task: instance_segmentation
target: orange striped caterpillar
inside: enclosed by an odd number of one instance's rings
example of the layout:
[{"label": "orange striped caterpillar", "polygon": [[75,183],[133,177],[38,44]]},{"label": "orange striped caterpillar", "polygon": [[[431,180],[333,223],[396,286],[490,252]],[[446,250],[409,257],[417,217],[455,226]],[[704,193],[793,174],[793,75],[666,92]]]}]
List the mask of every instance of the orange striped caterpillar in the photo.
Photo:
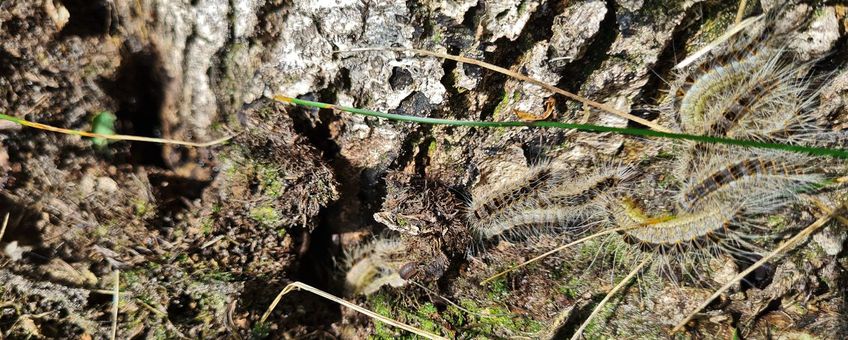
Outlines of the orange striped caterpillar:
[{"label": "orange striped caterpillar", "polygon": [[623,199],[613,215],[617,227],[632,228],[620,232],[625,243],[631,245],[637,253],[636,258],[654,258],[650,262],[653,268],[662,272],[667,276],[674,279],[683,276],[692,276],[693,269],[698,265],[697,261],[722,253],[728,253],[745,257],[750,255],[750,250],[745,248],[747,244],[738,229],[747,226],[740,219],[738,207],[715,205],[707,209],[700,209],[696,212],[657,218],[648,218],[631,200]]}]

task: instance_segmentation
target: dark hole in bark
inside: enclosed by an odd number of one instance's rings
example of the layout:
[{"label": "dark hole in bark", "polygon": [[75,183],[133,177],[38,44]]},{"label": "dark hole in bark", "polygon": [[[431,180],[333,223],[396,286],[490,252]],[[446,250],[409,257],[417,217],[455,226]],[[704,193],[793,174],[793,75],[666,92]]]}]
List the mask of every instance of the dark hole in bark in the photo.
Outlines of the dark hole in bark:
[{"label": "dark hole in bark", "polygon": [[111,28],[111,8],[108,1],[70,0],[63,0],[62,2],[67,9],[70,15],[69,20],[66,25],[62,28],[61,36],[74,36],[87,37],[108,34]]},{"label": "dark hole in bark", "polygon": [[[159,137],[161,133],[161,112],[165,97],[165,91],[170,81],[163,67],[160,52],[148,47],[124,56],[121,65],[114,78],[105,87],[118,104],[116,133],[155,137]],[[162,145],[153,143],[131,142],[132,164],[152,165],[161,167],[165,166],[162,150]]]}]

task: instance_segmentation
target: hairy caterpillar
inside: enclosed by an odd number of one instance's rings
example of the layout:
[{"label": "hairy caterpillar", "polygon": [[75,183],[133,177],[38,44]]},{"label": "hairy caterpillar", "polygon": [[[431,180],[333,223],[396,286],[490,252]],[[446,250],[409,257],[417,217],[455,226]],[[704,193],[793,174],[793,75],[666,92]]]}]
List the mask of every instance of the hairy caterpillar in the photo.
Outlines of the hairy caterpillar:
[{"label": "hairy caterpillar", "polygon": [[514,180],[504,182],[489,193],[472,200],[467,218],[473,232],[477,239],[483,241],[499,237],[524,237],[533,235],[550,228],[561,228],[581,224],[590,224],[602,216],[604,197],[616,188],[617,184],[626,179],[631,173],[628,167],[611,167],[594,174],[579,176],[573,176],[557,166],[542,165],[533,168],[525,175]]},{"label": "hairy caterpillar", "polygon": [[788,51],[787,42],[776,32],[775,25],[780,10],[767,14],[767,23],[758,28],[752,28],[752,32],[713,50],[700,64],[678,72],[676,81],[670,81],[669,95],[662,101],[661,110],[673,116],[681,132],[744,139],[769,140],[793,143],[819,143],[824,139],[834,141],[833,132],[827,132],[816,123],[818,113],[814,110],[819,89],[811,85],[821,81],[823,77],[811,76],[812,65],[818,60],[797,63],[793,54]]},{"label": "hairy caterpillar", "polygon": [[809,157],[790,154],[753,152],[741,155],[723,152],[713,152],[706,161],[689,175],[678,196],[678,203],[684,212],[693,212],[704,202],[715,202],[720,205],[735,205],[744,204],[746,211],[757,213],[769,212],[786,204],[796,197],[799,192],[812,187],[826,179],[825,174],[817,173]]},{"label": "hairy caterpillar", "polygon": [[[806,157],[791,158],[778,153],[766,154],[739,148],[697,147],[678,158],[686,161],[685,171],[678,173],[684,182],[674,196],[658,198],[653,206],[668,207],[663,200],[674,201],[668,217],[650,218],[630,212],[613,216],[619,227],[634,227],[616,232],[637,248],[644,262],[656,257],[662,259],[658,264],[702,265],[705,259],[720,252],[736,255],[763,251],[745,239],[769,237],[771,232],[750,215],[774,214],[779,207],[796,201],[797,193],[813,186],[826,178]],[[808,141],[820,128],[815,125],[809,109],[812,97],[807,85],[806,66],[786,64],[783,50],[757,46],[758,51],[748,46],[743,51],[704,65],[705,73],[688,78],[693,83],[680,86],[677,108],[671,114],[682,121],[681,128],[689,132],[721,136],[739,136],[747,138],[787,140],[800,143]],[[504,183],[485,194],[474,197],[466,216],[478,241],[513,235],[528,235],[553,226],[573,225],[578,220],[600,220],[604,213],[601,207],[607,192],[614,191],[621,179],[610,176],[604,179],[569,182],[570,173],[540,166],[532,169],[526,175]],[[413,277],[416,269],[405,264],[399,271],[402,278]]]},{"label": "hairy caterpillar", "polygon": [[616,223],[620,226],[626,228],[636,226],[640,227],[622,231],[622,233],[628,242],[638,244],[642,250],[653,251],[660,248],[662,253],[673,251],[686,251],[682,247],[691,246],[702,247],[719,237],[723,230],[729,228],[737,211],[732,207],[720,206],[709,209],[705,209],[692,213],[650,221],[637,218],[630,214],[616,214]]},{"label": "hairy caterpillar", "polygon": [[378,238],[348,252],[345,257],[344,266],[347,270],[345,277],[345,288],[348,293],[354,295],[358,294],[369,295],[379,290],[382,286],[389,285],[393,287],[403,286],[406,282],[401,276],[400,271],[404,265],[404,257],[407,253],[406,247],[399,239]]},{"label": "hairy caterpillar", "polygon": [[712,124],[718,115],[722,114],[727,106],[733,105],[733,100],[728,101],[723,99],[736,96],[736,88],[745,83],[747,74],[762,66],[765,52],[748,55],[739,60],[733,60],[725,65],[720,65],[705,72],[690,82],[690,87],[683,83],[678,90],[673,92],[677,95],[669,98],[679,101],[676,107],[680,114],[681,126],[684,132],[703,134],[713,132],[704,128]]}]

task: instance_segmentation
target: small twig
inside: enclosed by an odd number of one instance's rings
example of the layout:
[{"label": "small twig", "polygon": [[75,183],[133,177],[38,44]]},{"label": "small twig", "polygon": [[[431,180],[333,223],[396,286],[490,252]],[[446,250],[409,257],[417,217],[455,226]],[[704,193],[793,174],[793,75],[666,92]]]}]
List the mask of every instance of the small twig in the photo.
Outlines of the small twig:
[{"label": "small twig", "polygon": [[652,257],[647,257],[638,265],[623,279],[611,290],[607,294],[598,304],[587,318],[575,332],[571,339],[574,340],[579,339],[585,329],[590,323],[594,317],[598,314],[607,302],[620,290],[629,283],[629,282],[649,261]]},{"label": "small twig", "polygon": [[136,298],[136,301],[144,307],[155,314],[161,317],[167,318],[167,312],[159,309],[145,302],[139,298]]},{"label": "small twig", "polygon": [[[94,293],[106,295],[110,295],[110,296],[114,294],[114,292],[113,290],[101,289],[89,289],[88,291],[92,293]],[[122,294],[126,296],[130,292],[120,292],[120,294]]]},{"label": "small twig", "polygon": [[120,272],[118,269],[115,269],[114,278],[113,303],[112,313],[111,317],[112,317],[111,335],[110,339],[115,340],[117,336],[117,326],[119,306],[120,297],[119,284],[120,276],[119,278]]},{"label": "small twig", "polygon": [[225,238],[225,235],[219,235],[212,239],[213,240],[208,241],[201,245],[200,249],[204,249],[216,243],[222,239]]},{"label": "small twig", "polygon": [[780,254],[796,245],[823,226],[834,216],[836,212],[841,211],[844,206],[844,202],[836,211],[831,210],[826,207],[822,207],[826,214],[775,249],[770,253],[743,271],[738,274],[701,303],[699,306],[687,315],[672,329],[671,333],[673,334],[681,330],[695,315],[708,306],[711,302],[717,298],[732,286],[749,274]]},{"label": "small twig", "polygon": [[588,236],[558,247],[517,265],[515,265],[488,278],[480,282],[480,285],[483,285],[510,272],[525,266],[570,247],[587,241],[595,238],[601,236],[626,230],[637,228],[638,227],[628,227],[626,228],[618,228],[612,229],[591,235]]},{"label": "small twig", "polygon": [[342,299],[306,284],[298,281],[290,284],[283,288],[273,301],[261,318],[259,323],[264,323],[270,315],[273,310],[280,301],[284,295],[296,289],[302,289],[322,297],[340,304],[372,318],[424,337],[430,339],[447,339],[445,338],[405,324],[381,315],[362,307]]},{"label": "small twig", "polygon": [[549,84],[502,67],[474,59],[443,53],[417,49],[380,47],[373,47],[371,48],[356,48],[337,52],[335,53],[346,52],[385,51],[404,52],[410,52],[423,55],[452,60],[463,63],[479,66],[541,87],[547,90],[564,96],[571,99],[618,116],[622,118],[636,122],[657,131],[666,132],[672,131],[656,123],[614,108],[611,106],[582,97]]},{"label": "small twig", "polygon": [[195,147],[207,147],[223,143],[235,136],[233,135],[202,143],[158,138],[129,135],[113,134],[102,134],[56,127],[44,124],[29,121],[0,113],[0,120],[10,121],[21,125],[42,130],[78,136],[114,140],[134,141],[188,146]]},{"label": "small twig", "polygon": [[7,227],[10,215],[11,214],[7,212],[5,215],[2,226],[0,226],[0,240],[2,240],[2,238],[4,235],[6,228]]}]

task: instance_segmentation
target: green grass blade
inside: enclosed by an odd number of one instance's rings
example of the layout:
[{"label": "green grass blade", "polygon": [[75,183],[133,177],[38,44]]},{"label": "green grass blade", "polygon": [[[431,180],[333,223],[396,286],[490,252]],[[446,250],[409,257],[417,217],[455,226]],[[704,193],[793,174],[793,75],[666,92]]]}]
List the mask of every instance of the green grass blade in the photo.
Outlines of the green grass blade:
[{"label": "green grass blade", "polygon": [[848,159],[848,150],[764,142],[717,137],[665,132],[645,129],[631,128],[624,128],[585,124],[580,124],[546,121],[536,121],[532,122],[516,121],[493,122],[443,119],[394,114],[305,100],[277,95],[273,97],[277,101],[315,108],[330,109],[398,121],[438,125],[481,127],[491,128],[496,127],[532,127],[570,129],[598,133],[609,132],[627,135],[685,140],[708,143],[777,150]]}]

